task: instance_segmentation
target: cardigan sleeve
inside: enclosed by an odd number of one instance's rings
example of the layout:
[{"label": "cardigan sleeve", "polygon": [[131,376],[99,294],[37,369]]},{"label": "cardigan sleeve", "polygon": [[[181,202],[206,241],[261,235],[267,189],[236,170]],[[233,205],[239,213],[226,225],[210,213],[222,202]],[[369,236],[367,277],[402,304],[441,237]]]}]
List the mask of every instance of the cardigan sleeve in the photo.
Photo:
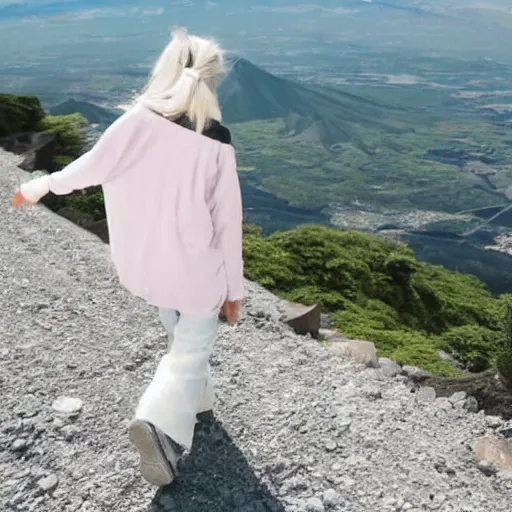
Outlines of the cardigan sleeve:
[{"label": "cardigan sleeve", "polygon": [[37,178],[21,185],[20,190],[24,197],[31,203],[36,203],[50,191],[57,195],[66,195],[74,191],[106,183],[116,171],[131,142],[136,135],[139,121],[132,113],[128,112],[116,120],[102,135],[92,149],[75,160],[60,171]]},{"label": "cardigan sleeve", "polygon": [[241,191],[237,170],[235,151],[231,145],[222,144],[219,155],[219,166],[217,179],[212,196],[213,201],[212,214],[213,226],[223,254],[228,284],[228,294],[227,299],[231,301],[242,300],[244,295],[244,272],[242,242],[243,220],[243,213]]}]

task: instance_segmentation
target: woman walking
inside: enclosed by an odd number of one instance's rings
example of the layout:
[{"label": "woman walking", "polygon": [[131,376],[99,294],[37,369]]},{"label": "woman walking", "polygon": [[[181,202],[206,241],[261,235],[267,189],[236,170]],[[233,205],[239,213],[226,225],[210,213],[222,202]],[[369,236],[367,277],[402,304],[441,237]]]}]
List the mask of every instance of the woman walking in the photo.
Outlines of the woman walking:
[{"label": "woman walking", "polygon": [[176,477],[179,458],[184,451],[191,448],[197,413],[213,408],[213,391],[208,362],[217,332],[218,318],[221,308],[230,324],[238,322],[244,289],[242,251],[242,204],[234,150],[230,143],[230,132],[220,124],[221,114],[215,90],[224,73],[223,53],[215,42],[177,31],[157,61],[146,88],[130,109],[110,126],[91,150],[59,172],[24,183],[11,201],[14,206],[34,204],[49,192],[62,195],[96,185],[102,185],[108,222],[111,253],[121,283],[133,294],[158,307],[160,317],[169,337],[168,351],[161,360],[152,381],[141,398],[129,430],[130,440],[140,454],[141,473],[147,481],[158,486],[168,485]]}]

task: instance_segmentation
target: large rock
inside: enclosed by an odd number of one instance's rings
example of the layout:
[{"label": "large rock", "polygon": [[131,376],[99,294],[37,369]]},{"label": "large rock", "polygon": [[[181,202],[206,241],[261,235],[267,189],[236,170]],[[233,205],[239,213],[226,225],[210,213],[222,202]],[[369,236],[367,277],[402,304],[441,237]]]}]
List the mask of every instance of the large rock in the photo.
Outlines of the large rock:
[{"label": "large rock", "polygon": [[477,440],[475,447],[475,452],[477,457],[480,461],[484,461],[495,466],[506,469],[512,469],[512,442],[510,439],[502,438],[495,436],[487,436]]},{"label": "large rock", "polygon": [[327,346],[330,352],[341,357],[350,358],[368,365],[372,367],[378,367],[378,360],[377,351],[374,343],[361,340],[351,340],[340,336],[331,339],[327,342]]},{"label": "large rock", "polygon": [[285,302],[282,308],[283,312],[282,319],[285,323],[292,327],[297,334],[302,335],[310,334],[315,337],[318,336],[320,328],[321,310],[320,305],[307,306],[300,304],[288,302]]},{"label": "large rock", "polygon": [[27,171],[31,171],[44,169],[50,172],[57,170],[55,159],[55,136],[48,132],[27,132],[0,138],[0,146],[7,151],[23,156],[25,160],[18,166]]},{"label": "large rock", "polygon": [[381,370],[386,376],[390,377],[394,377],[402,373],[402,369],[400,365],[394,361],[388,358],[379,358],[378,360],[379,366]]}]

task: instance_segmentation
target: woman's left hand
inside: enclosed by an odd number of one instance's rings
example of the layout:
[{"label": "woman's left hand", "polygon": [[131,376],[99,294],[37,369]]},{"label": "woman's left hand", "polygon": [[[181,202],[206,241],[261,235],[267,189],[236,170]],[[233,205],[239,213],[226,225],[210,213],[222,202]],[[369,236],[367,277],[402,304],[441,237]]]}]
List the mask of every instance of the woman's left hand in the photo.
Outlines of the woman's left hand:
[{"label": "woman's left hand", "polygon": [[17,191],[14,195],[11,201],[11,205],[15,207],[19,207],[31,205],[32,203],[24,197],[21,191]]}]

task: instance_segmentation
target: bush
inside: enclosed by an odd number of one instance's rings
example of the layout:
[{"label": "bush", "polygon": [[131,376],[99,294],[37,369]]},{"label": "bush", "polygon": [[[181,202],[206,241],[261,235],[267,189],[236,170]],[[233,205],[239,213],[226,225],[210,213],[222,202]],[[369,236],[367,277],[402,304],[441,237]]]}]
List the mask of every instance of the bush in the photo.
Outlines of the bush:
[{"label": "bush", "polygon": [[68,196],[67,201],[67,206],[77,211],[89,214],[95,222],[106,218],[103,193],[101,187],[94,187],[85,193],[79,192],[75,194]]},{"label": "bush", "polygon": [[454,375],[458,373],[452,364],[439,358],[440,347],[454,355],[471,370],[476,371],[487,368],[493,363],[502,337],[504,301],[493,297],[479,279],[417,261],[409,247],[372,235],[321,226],[303,226],[287,232],[277,233],[264,239],[258,230],[249,230],[244,240],[244,253],[247,277],[258,282],[286,299],[309,304],[320,303],[324,310],[331,312],[335,324],[345,335],[373,340],[381,353],[405,364],[412,364],[443,375]]},{"label": "bush", "polygon": [[6,136],[22,132],[37,131],[38,123],[44,118],[45,113],[40,103],[38,98],[30,96],[18,96],[10,94],[0,94],[0,137]]},{"label": "bush", "polygon": [[466,367],[470,372],[478,372],[486,370],[491,366],[493,359],[502,337],[501,331],[493,331],[485,327],[471,324],[453,328],[447,331],[440,336],[440,344],[442,349],[450,353]]},{"label": "bush", "polygon": [[438,348],[426,338],[424,341],[409,343],[398,348],[389,356],[400,364],[415,366],[423,369],[434,374],[445,376],[457,376],[461,373],[448,361],[440,360]]},{"label": "bush", "polygon": [[503,342],[498,352],[497,359],[497,368],[502,379],[509,388],[512,388],[512,303],[509,297],[506,297],[506,315],[504,323],[503,336]]},{"label": "bush", "polygon": [[56,155],[60,155],[61,161],[63,157],[74,159],[81,155],[85,144],[85,137],[84,128],[87,122],[80,114],[70,114],[72,115],[54,116],[47,116],[41,119],[37,127],[41,131],[48,131],[56,135]]}]

